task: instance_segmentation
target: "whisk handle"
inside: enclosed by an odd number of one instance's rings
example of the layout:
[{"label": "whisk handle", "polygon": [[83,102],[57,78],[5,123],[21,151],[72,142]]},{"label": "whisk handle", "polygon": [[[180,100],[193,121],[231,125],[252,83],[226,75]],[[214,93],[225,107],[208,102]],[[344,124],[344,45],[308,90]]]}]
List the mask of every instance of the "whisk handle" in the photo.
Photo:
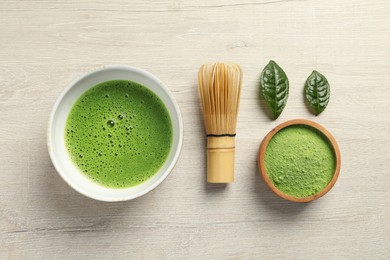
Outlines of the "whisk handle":
[{"label": "whisk handle", "polygon": [[229,183],[234,181],[234,168],[235,146],[235,137],[225,136],[221,137],[217,137],[209,136],[207,139],[207,182],[212,183]]}]

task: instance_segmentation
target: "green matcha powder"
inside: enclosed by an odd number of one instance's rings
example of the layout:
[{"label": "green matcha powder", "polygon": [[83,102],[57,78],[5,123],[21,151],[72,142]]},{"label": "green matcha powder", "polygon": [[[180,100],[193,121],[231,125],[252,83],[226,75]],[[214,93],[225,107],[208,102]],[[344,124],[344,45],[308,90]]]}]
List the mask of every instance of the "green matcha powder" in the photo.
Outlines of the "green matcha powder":
[{"label": "green matcha powder", "polygon": [[294,125],[284,128],[275,134],[268,144],[265,155],[265,165],[268,176],[276,188],[288,195],[300,198],[304,198],[318,193],[328,185],[334,175],[335,167],[335,157],[333,149],[328,139],[314,128],[301,125]]}]

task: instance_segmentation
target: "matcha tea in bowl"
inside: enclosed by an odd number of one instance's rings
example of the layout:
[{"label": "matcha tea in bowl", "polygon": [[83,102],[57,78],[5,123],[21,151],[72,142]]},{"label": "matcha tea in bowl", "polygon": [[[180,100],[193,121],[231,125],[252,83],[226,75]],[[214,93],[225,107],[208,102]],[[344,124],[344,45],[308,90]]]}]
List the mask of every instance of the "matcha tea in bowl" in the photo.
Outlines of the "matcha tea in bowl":
[{"label": "matcha tea in bowl", "polygon": [[145,194],[159,185],[171,172],[179,157],[183,140],[183,124],[179,108],[174,98],[166,86],[158,79],[148,72],[137,68],[120,65],[102,67],[75,80],[64,90],[55,103],[50,116],[48,132],[48,149],[52,162],[60,176],[75,190],[88,197],[103,201],[121,201],[130,200]]},{"label": "matcha tea in bowl", "polygon": [[258,157],[258,165],[261,176],[266,185],[277,195],[284,199],[295,202],[309,202],[319,198],[326,194],[334,185],[337,180],[340,170],[341,161],[339,148],[335,139],[324,127],[314,122],[303,119],[295,119],[283,123],[279,125],[267,134],[260,145]]}]

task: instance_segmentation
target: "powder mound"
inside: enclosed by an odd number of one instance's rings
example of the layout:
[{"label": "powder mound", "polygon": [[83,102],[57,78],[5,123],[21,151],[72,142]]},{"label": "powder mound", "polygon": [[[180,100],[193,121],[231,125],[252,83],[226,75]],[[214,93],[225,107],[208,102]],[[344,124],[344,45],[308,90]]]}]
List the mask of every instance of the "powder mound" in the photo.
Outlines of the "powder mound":
[{"label": "powder mound", "polygon": [[328,139],[321,133],[312,127],[301,125],[292,125],[281,130],[273,136],[267,146],[264,160],[267,173],[274,186],[281,191],[293,197],[304,198],[318,193],[328,185],[334,174],[336,161],[334,151]]}]

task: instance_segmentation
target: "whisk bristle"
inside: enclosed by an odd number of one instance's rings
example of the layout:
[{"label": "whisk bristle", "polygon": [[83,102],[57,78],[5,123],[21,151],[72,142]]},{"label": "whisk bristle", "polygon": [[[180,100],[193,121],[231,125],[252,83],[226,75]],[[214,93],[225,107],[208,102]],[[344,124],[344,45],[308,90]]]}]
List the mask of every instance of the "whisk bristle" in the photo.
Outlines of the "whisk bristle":
[{"label": "whisk bristle", "polygon": [[200,93],[203,109],[206,132],[209,135],[231,135],[231,136],[235,135],[236,130],[237,118],[242,80],[242,71],[239,65],[232,63],[228,64],[222,63],[211,63],[209,64],[204,64],[199,70],[198,76]]}]

